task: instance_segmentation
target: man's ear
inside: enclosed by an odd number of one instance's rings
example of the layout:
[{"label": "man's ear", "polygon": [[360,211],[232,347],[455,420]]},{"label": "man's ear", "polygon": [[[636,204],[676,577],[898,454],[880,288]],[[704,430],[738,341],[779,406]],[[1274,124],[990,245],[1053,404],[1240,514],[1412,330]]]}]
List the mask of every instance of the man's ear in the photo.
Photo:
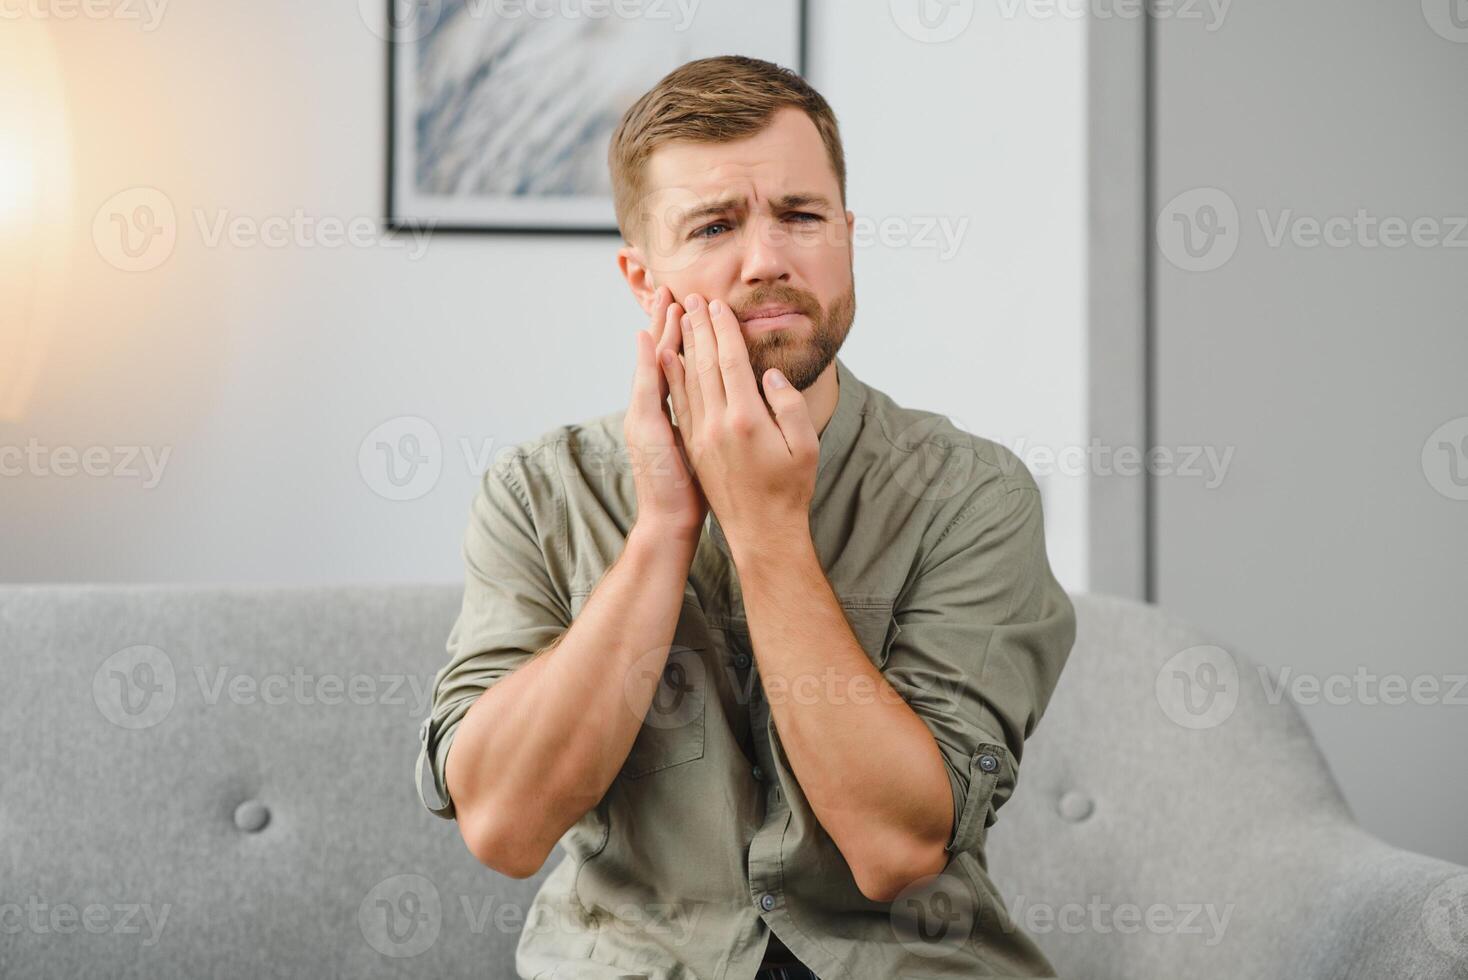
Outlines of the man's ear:
[{"label": "man's ear", "polygon": [[651,270],[644,264],[640,247],[632,245],[625,245],[618,250],[617,256],[618,266],[629,286],[635,299],[647,315],[652,316],[655,295],[660,284],[656,282]]}]

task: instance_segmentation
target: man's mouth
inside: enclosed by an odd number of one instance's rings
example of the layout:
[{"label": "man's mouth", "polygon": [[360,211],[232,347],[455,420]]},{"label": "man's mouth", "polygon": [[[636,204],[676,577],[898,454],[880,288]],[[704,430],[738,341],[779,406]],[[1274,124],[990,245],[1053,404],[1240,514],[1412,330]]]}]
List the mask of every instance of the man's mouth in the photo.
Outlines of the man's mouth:
[{"label": "man's mouth", "polygon": [[742,325],[751,330],[773,329],[792,326],[799,322],[799,318],[805,316],[797,308],[787,305],[763,307],[752,311],[741,319]]}]

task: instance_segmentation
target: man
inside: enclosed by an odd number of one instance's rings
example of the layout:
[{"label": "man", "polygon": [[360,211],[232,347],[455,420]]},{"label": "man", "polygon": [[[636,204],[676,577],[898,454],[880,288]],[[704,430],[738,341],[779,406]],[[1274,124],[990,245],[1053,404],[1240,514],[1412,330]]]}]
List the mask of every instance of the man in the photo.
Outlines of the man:
[{"label": "man", "polygon": [[845,210],[845,164],[836,122],[826,101],[794,73],[750,58],[695,60],[669,74],[626,112],[609,155],[623,246],[618,265],[652,325],[636,337],[636,373],[626,411],[555,429],[502,455],[483,480],[465,537],[466,590],[423,731],[418,786],[428,809],[456,820],[469,850],[488,867],[517,878],[536,874],[558,842],[568,853],[541,886],[516,950],[521,977],[826,978],[1053,976],[1049,963],[1009,917],[986,871],[985,832],[1013,790],[1023,745],[1039,719],[1074,641],[1074,610],[1047,562],[1038,489],[1010,452],[864,385],[837,356],[855,315],[850,211]]}]

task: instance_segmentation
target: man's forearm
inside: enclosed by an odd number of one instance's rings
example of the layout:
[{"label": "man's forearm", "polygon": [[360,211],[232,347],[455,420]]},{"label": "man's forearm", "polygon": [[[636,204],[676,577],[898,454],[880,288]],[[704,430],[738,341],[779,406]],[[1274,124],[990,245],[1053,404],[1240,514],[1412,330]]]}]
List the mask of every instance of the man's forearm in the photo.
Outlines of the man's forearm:
[{"label": "man's forearm", "polygon": [[783,544],[762,543],[759,554],[734,554],[758,669],[776,728],[796,777],[815,814],[847,860],[864,894],[885,901],[909,880],[940,871],[947,861],[943,846],[952,827],[952,794],[938,746],[924,723],[867,657],[851,630],[808,538]]},{"label": "man's forearm", "polygon": [[628,756],[656,690],[680,614],[685,584],[697,541],[639,524],[630,533],[621,554],[598,583],[567,631],[554,643],[479,695],[459,724],[450,747],[445,776],[465,841],[482,862],[519,878],[537,871],[560,836],[600,800]]}]

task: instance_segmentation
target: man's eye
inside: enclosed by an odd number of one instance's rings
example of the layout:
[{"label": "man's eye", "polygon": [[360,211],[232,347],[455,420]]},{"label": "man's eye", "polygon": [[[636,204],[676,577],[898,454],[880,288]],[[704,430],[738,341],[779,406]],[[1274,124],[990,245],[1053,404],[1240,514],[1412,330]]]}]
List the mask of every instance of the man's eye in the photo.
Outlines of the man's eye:
[{"label": "man's eye", "polygon": [[692,237],[699,238],[711,238],[716,236],[708,233],[713,229],[720,228],[728,228],[727,224],[723,222],[715,222],[694,232]]},{"label": "man's eye", "polygon": [[[792,218],[801,219],[810,219],[811,221],[818,222],[824,220],[820,215],[804,212],[798,212],[791,215]],[[801,223],[810,223],[808,222],[802,221]]]}]

